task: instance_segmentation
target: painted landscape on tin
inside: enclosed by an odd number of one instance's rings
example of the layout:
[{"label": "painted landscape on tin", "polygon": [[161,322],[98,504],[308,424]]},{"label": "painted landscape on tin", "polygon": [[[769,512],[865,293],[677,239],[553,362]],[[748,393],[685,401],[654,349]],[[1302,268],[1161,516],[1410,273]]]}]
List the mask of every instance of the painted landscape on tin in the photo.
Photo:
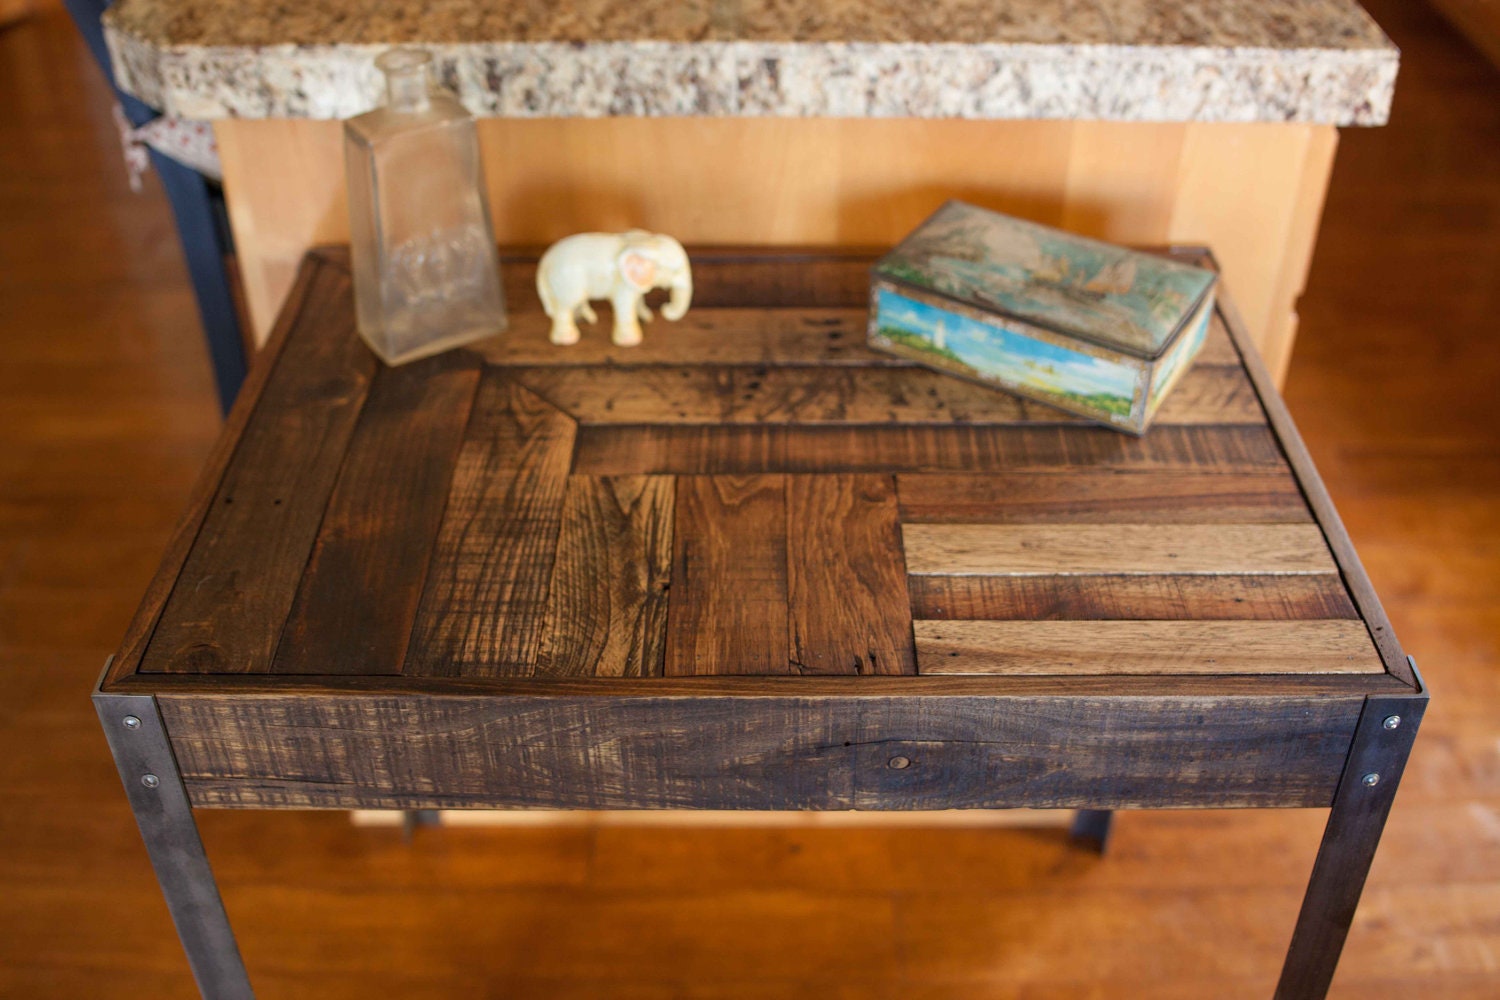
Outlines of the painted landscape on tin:
[{"label": "painted landscape on tin", "polygon": [[1211,318],[1211,310],[1206,310],[1196,323],[1195,329],[1184,333],[1180,341],[1157,366],[1148,405],[1149,411],[1154,411],[1160,404],[1163,397],[1173,386],[1178,376],[1187,364],[1194,358],[1205,341]]},{"label": "painted landscape on tin", "polygon": [[950,202],[906,239],[878,265],[879,274],[948,295],[987,310],[996,310],[1148,357],[1158,353],[1214,280],[1210,271],[1091,240],[961,203]]},{"label": "painted landscape on tin", "polygon": [[1125,417],[1132,411],[1137,374],[1131,367],[1044,342],[986,323],[980,322],[913,299],[883,287],[876,290],[877,335],[903,347],[928,355],[939,365],[1003,383],[1101,413]]}]

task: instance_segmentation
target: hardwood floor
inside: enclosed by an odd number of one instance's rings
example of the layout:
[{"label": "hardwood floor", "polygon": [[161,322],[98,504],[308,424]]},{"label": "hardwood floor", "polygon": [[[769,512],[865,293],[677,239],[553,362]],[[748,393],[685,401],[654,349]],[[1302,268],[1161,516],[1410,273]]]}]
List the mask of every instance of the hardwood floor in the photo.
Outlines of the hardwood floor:
[{"label": "hardwood floor", "polygon": [[[1262,998],[1270,995],[1324,819],[1320,811],[1125,814],[1104,860],[1074,850],[1054,830],[596,827],[422,830],[410,846],[394,830],[353,828],[343,814],[209,812],[199,820],[261,997],[832,998]],[[150,177],[143,197],[126,189],[103,85],[57,10],[0,32],[0,501],[0,899],[0,997],[192,997],[192,985],[86,696],[144,587],[218,425],[206,358],[166,206]],[[1422,4],[1371,0],[1368,5],[1404,50],[1393,125],[1345,132],[1286,394],[1404,642],[1436,692],[1333,989],[1335,997],[1493,998],[1500,969],[1500,379],[1500,75]]]}]

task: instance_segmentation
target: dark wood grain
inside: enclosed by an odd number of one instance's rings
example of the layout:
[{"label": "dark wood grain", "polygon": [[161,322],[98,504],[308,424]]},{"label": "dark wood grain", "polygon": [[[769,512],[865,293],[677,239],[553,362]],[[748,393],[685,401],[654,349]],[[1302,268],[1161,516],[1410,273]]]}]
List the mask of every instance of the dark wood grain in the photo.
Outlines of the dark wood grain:
[{"label": "dark wood grain", "polygon": [[912,640],[911,612],[892,477],[867,475],[786,476],[789,641],[793,665],[803,674],[915,674],[916,664]]},{"label": "dark wood grain", "polygon": [[688,476],[677,479],[673,561],[665,671],[666,675],[782,674],[795,672],[788,650],[787,532],[784,479],[780,475],[757,476]]},{"label": "dark wood grain", "polygon": [[536,667],[537,676],[659,676],[663,670],[668,593],[671,577],[674,489],[671,477],[574,478],[568,480],[545,626]]},{"label": "dark wood grain", "polygon": [[872,350],[865,343],[866,312],[862,309],[832,308],[822,305],[801,308],[768,308],[764,302],[740,308],[712,308],[704,306],[696,295],[692,311],[677,322],[658,320],[645,327],[646,336],[640,345],[622,347],[612,344],[607,311],[597,325],[582,324],[580,342],[561,351],[549,341],[550,319],[538,310],[512,312],[505,334],[473,344],[472,349],[494,364],[572,369],[613,364],[641,367],[651,365],[788,365],[912,367],[912,362]]},{"label": "dark wood grain", "polygon": [[1230,474],[1284,470],[1286,465],[1275,437],[1265,426],[1221,427],[1159,427],[1140,439],[1091,426],[817,426],[767,425],[719,426],[581,426],[573,470],[590,475],[670,474],[709,475],[790,472],[961,472],[996,473],[1021,467],[1056,471],[1093,468],[1195,471]]},{"label": "dark wood grain", "polygon": [[559,411],[493,371],[483,378],[453,476],[447,508],[434,550],[405,665],[404,673],[439,676],[529,675],[534,669],[542,634],[574,435],[574,423]]},{"label": "dark wood grain", "polygon": [[[705,360],[694,364],[641,364],[642,358],[609,358],[615,366],[552,365],[510,369],[511,376],[583,424],[955,424],[1084,424],[1083,418],[985,385],[907,363],[789,365],[781,357],[770,363],[730,366]],[[1197,365],[1181,381],[1154,422],[1154,426],[1206,424],[1264,424],[1264,414],[1242,367]],[[716,331],[711,342],[721,354],[725,345],[754,343],[750,332],[729,327]]]},{"label": "dark wood grain", "polygon": [[[707,696],[689,701],[646,696],[365,698],[166,696],[161,706],[191,796],[197,806],[429,808],[454,805],[539,806],[570,808],[867,809],[885,810],[1007,807],[1328,806],[1364,698],[1285,694],[1271,698],[963,697],[800,697],[790,693],[781,697]],[[894,757],[906,757],[909,767],[891,767]]]},{"label": "dark wood grain", "polygon": [[471,355],[452,353],[378,371],[353,436],[270,669],[278,673],[400,674],[432,550],[445,508],[452,472],[478,383],[480,367]]},{"label": "dark wood grain", "polygon": [[909,577],[913,617],[921,619],[1112,620],[1222,620],[1253,619],[1313,620],[1358,618],[1341,580],[1330,574],[1252,575],[1176,575],[1041,576],[927,575]]},{"label": "dark wood grain", "polygon": [[187,561],[223,475],[242,438],[262,392],[292,332],[304,321],[303,306],[310,297],[329,294],[329,289],[347,288],[348,267],[331,264],[322,253],[311,253],[303,259],[285,305],[268,340],[250,370],[223,429],[202,468],[159,565],[128,626],[109,669],[107,683],[137,672],[160,616]]},{"label": "dark wood grain", "polygon": [[896,478],[902,521],[926,523],[1306,523],[1313,518],[1291,471],[1245,471],[1229,476],[1209,472],[1166,470],[1134,471],[1094,467],[1063,471],[1036,471],[1020,467],[1001,476],[926,474],[903,474]]},{"label": "dark wood grain", "polygon": [[325,268],[303,304],[215,493],[142,661],[142,671],[230,673],[266,671],[308,558],[345,451],[378,361],[355,333],[347,275]]}]

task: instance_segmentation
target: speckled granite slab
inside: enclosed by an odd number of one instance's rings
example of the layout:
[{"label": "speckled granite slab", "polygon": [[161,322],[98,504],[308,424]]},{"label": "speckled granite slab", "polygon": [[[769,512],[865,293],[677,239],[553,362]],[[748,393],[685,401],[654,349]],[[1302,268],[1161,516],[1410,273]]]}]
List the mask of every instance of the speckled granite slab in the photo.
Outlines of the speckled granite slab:
[{"label": "speckled granite slab", "polygon": [[1376,126],[1386,121],[1398,66],[1399,52],[1354,0],[784,0],[500,0],[237,0],[122,0],[106,14],[107,34],[122,88],[161,109],[194,118],[342,118],[371,108],[381,97],[373,56],[393,44],[420,44],[434,51],[442,78],[475,114],[496,117],[708,116],[801,116],[1154,121],[1287,121]]}]

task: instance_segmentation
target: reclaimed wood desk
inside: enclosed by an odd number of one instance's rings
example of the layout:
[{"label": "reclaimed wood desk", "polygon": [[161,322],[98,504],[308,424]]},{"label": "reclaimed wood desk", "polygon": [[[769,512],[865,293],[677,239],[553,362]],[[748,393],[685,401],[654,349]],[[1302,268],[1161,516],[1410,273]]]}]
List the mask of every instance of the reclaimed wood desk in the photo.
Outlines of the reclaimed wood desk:
[{"label": "reclaimed wood desk", "polygon": [[398,369],[383,369],[356,336],[346,255],[313,253],[137,616],[94,699],[200,989],[209,997],[249,997],[251,989],[192,818],[192,807],[920,809],[1202,807],[1332,807],[1276,995],[1319,998],[1326,991],[1428,696],[1397,643],[1288,416],[1226,303],[1198,363],[1141,440],[871,352],[862,344],[868,258],[852,254],[695,254],[698,301],[682,323],[653,325],[642,348],[614,349],[602,324],[571,349],[549,345],[526,261],[506,262],[513,329],[503,337]]}]

